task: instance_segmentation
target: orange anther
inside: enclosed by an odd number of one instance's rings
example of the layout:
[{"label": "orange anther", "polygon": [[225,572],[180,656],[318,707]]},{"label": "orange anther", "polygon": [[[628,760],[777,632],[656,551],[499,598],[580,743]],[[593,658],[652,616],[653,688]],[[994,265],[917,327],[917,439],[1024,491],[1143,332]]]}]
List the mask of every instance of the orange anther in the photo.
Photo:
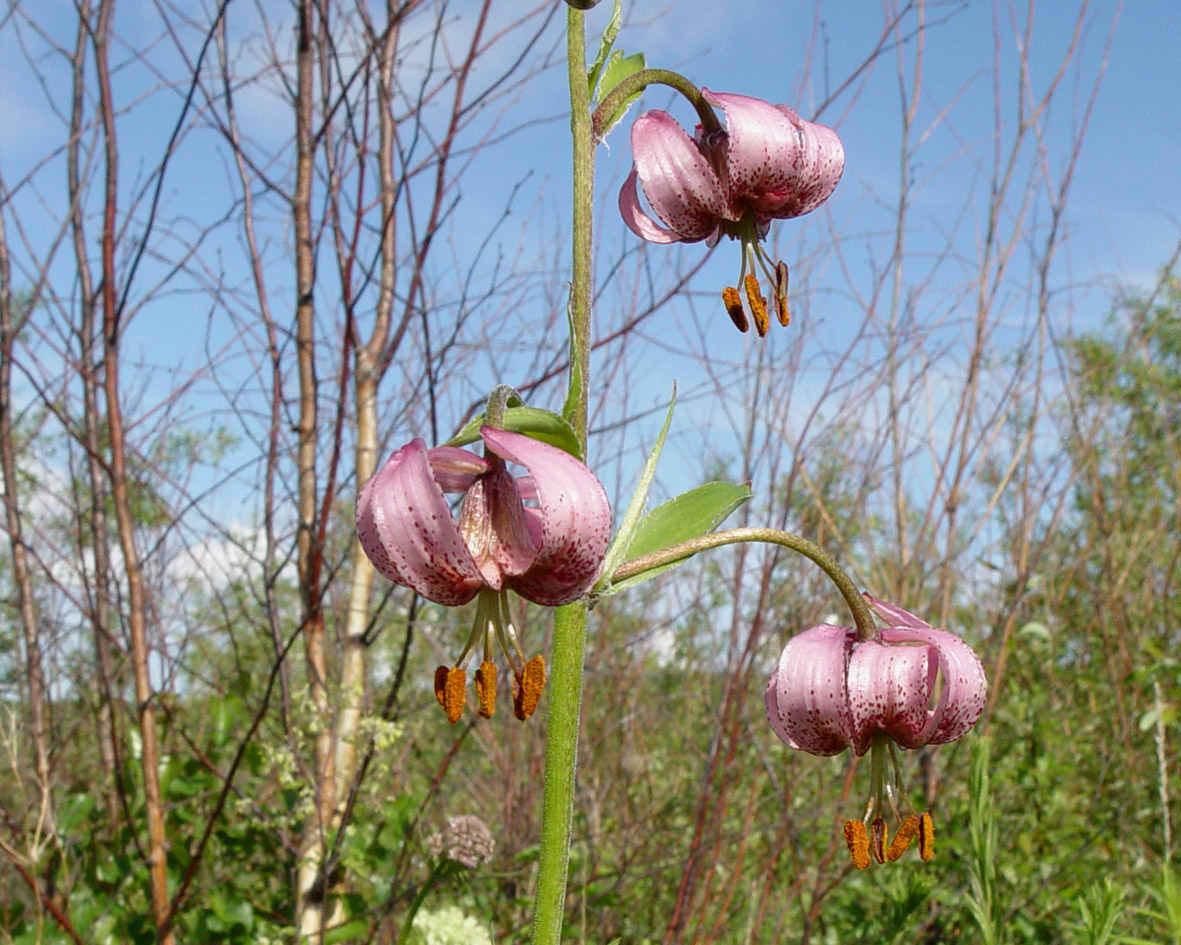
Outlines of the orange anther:
[{"label": "orange anther", "polygon": [[861,820],[845,820],[843,827],[844,835],[853,865],[859,870],[865,870],[870,864],[869,840],[865,825]]},{"label": "orange anther", "polygon": [[497,667],[493,662],[486,660],[481,663],[475,675],[475,684],[478,700],[478,714],[484,718],[492,718],[494,712],[497,690]]},{"label": "orange anther", "polygon": [[872,821],[870,831],[871,849],[874,859],[879,863],[884,863],[886,859],[886,848],[888,836],[888,828],[883,818],[877,817]]},{"label": "orange anther", "polygon": [[898,860],[908,848],[919,829],[920,821],[918,817],[911,815],[903,820],[889,846],[887,856],[890,861]]},{"label": "orange anther", "polygon": [[514,715],[523,722],[530,717],[538,706],[545,681],[545,661],[541,655],[536,655],[527,661],[522,671],[514,675]]},{"label": "orange anther", "polygon": [[921,815],[919,823],[918,834],[920,857],[925,862],[931,860],[934,855],[934,838],[933,821],[929,813],[925,812]]},{"label": "orange anther", "polygon": [[723,290],[722,297],[728,314],[735,326],[742,332],[747,332],[749,327],[738,290],[733,287],[727,287]]},{"label": "orange anther", "polygon": [[442,665],[436,669],[434,683],[435,694],[449,721],[454,725],[462,715],[466,699],[465,691],[466,687],[466,673],[458,667],[451,668]]},{"label": "orange anther", "polygon": [[753,273],[749,273],[745,276],[744,283],[748,302],[751,308],[757,332],[760,337],[765,337],[769,324],[766,300],[761,295],[759,284],[757,279]]},{"label": "orange anther", "polygon": [[785,263],[779,261],[776,266],[776,283],[773,295],[777,317],[781,325],[787,327],[790,321],[790,313],[787,294],[789,277],[788,268]]}]

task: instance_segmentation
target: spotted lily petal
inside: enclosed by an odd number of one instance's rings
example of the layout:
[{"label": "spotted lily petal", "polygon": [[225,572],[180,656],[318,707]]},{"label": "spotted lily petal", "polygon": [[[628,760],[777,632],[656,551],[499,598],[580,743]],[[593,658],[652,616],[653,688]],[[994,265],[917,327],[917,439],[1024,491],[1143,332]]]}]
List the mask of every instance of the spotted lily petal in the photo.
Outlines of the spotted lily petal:
[{"label": "spotted lily petal", "polygon": [[445,493],[463,493],[467,491],[478,476],[487,473],[491,468],[491,464],[483,457],[458,447],[436,447],[428,450],[428,461],[436,482]]},{"label": "spotted lily petal", "polygon": [[985,707],[987,692],[986,674],[979,659],[971,648],[956,635],[934,628],[895,627],[882,629],[881,634],[884,641],[895,644],[917,642],[927,644],[937,655],[938,669],[944,683],[938,703],[930,712],[924,743],[940,744],[956,740],[966,734],[980,717]]},{"label": "spotted lily petal", "polygon": [[507,577],[506,584],[522,596],[537,603],[553,606],[571,602],[584,594],[595,583],[610,535],[610,506],[601,483],[587,467],[565,451],[521,434],[485,427],[480,432],[487,446],[499,456],[526,469],[536,490],[538,505],[537,510],[525,509],[526,521],[537,544],[535,557],[526,571]]},{"label": "spotted lily petal", "polygon": [[856,644],[849,662],[847,675],[854,751],[859,755],[867,751],[876,732],[884,732],[905,748],[917,748],[929,742],[931,727],[928,707],[939,661],[928,646],[890,646],[874,639]]},{"label": "spotted lily petal", "polygon": [[356,522],[358,537],[365,552],[379,572],[394,582],[408,586],[429,599],[441,604],[456,606],[470,601],[485,582],[452,518],[450,509],[432,472],[425,443],[419,438],[394,453],[382,468],[362,489],[357,504]]},{"label": "spotted lily petal", "polygon": [[853,642],[853,632],[847,628],[828,625],[819,625],[797,634],[784,647],[776,670],[769,681],[765,694],[766,715],[776,734],[791,747],[819,755],[834,755],[849,747],[852,739],[852,723],[845,683],[846,659]]},{"label": "spotted lily petal", "polygon": [[891,604],[877,600],[866,593],[866,601],[884,622],[890,625],[881,631],[882,641],[895,644],[916,643],[926,644],[933,649],[937,657],[938,669],[943,678],[943,687],[938,703],[930,712],[925,743],[944,743],[956,740],[968,732],[982,714],[987,699],[987,680],[983,666],[971,647],[955,634],[935,628],[910,612]]},{"label": "spotted lily petal", "polygon": [[[693,141],[675,119],[662,110],[652,110],[641,116],[632,127],[631,139],[635,168],[621,189],[619,203],[624,222],[641,238],[654,242],[696,242],[713,234],[720,220],[730,218],[729,204],[717,173]],[[662,227],[641,210],[636,189],[637,179],[653,211],[666,226]]]},{"label": "spotted lily petal", "polygon": [[704,99],[724,112],[729,132],[726,162],[731,209],[739,214],[749,208],[770,217],[785,218],[800,216],[816,208],[832,194],[843,172],[844,152],[838,136],[833,130],[818,124],[801,120],[794,110],[751,97],[729,93],[717,93],[702,89]]}]

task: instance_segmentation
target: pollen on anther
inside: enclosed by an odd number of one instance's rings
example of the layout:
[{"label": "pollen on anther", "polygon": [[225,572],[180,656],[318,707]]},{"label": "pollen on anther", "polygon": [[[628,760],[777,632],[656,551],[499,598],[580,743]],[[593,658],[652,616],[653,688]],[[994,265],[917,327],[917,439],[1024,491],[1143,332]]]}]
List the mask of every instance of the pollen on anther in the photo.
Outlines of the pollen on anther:
[{"label": "pollen on anther", "polygon": [[895,861],[900,858],[909,846],[919,829],[920,821],[918,817],[911,815],[904,819],[888,848],[887,857],[890,861]]},{"label": "pollen on anther", "polygon": [[789,274],[788,267],[780,260],[776,266],[776,285],[773,293],[777,317],[781,325],[785,327],[790,323],[790,313],[787,295],[788,290]]},{"label": "pollen on anther", "polygon": [[527,720],[537,708],[545,681],[545,661],[541,655],[536,655],[527,661],[522,670],[514,675],[513,693],[514,697],[514,715],[521,721]]},{"label": "pollen on anther", "polygon": [[928,812],[924,812],[920,817],[918,831],[919,850],[921,859],[925,862],[930,861],[934,855],[934,850],[933,846],[934,840],[933,820]]},{"label": "pollen on anther", "polygon": [[888,828],[883,818],[876,816],[871,825],[871,851],[875,860],[879,863],[886,863],[886,848],[888,837]]},{"label": "pollen on anther", "polygon": [[748,331],[749,325],[741,302],[741,298],[737,289],[733,287],[726,287],[723,291],[722,296],[728,315],[739,331],[744,333]]},{"label": "pollen on anther", "polygon": [[478,700],[478,714],[484,718],[492,718],[494,712],[497,690],[497,667],[493,662],[485,660],[481,664],[476,673],[475,684]]},{"label": "pollen on anther", "polygon": [[769,321],[765,298],[762,297],[757,279],[752,272],[745,275],[744,284],[748,302],[751,308],[757,332],[760,337],[765,337],[769,326]]},{"label": "pollen on anther", "polygon": [[853,865],[859,870],[863,870],[869,867],[870,863],[869,840],[865,825],[861,820],[846,820],[843,825],[843,832]]},{"label": "pollen on anther", "polygon": [[444,711],[450,723],[455,724],[462,715],[466,699],[465,691],[466,687],[466,673],[458,667],[451,667],[441,666],[436,669],[434,683],[434,689],[437,700]]}]

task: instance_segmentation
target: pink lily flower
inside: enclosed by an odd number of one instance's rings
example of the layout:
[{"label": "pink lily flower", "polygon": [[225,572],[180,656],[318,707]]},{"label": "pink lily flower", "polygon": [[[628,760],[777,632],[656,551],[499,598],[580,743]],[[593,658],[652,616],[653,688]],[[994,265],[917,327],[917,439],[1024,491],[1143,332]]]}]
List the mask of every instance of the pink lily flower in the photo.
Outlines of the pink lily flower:
[{"label": "pink lily flower", "polygon": [[[427,448],[420,438],[396,451],[362,489],[357,506],[357,531],[362,547],[379,572],[435,602],[453,607],[469,602],[485,586],[497,592],[506,587],[536,603],[555,607],[580,598],[596,580],[610,534],[610,507],[601,483],[585,465],[564,451],[528,436],[484,426],[480,433],[489,454],[484,457],[456,447]],[[458,523],[454,520],[444,493],[464,494]],[[523,466],[529,475],[517,479],[507,471],[506,460]]]},{"label": "pink lily flower", "polygon": [[[437,603],[456,607],[480,596],[471,635],[454,668],[441,667],[436,676],[436,695],[452,723],[462,714],[466,676],[461,666],[475,645],[482,643],[484,657],[476,678],[481,715],[491,716],[496,693],[496,665],[490,661],[493,640],[499,640],[513,666],[517,716],[526,717],[535,709],[544,679],[544,663],[539,655],[526,662],[517,642],[505,593],[508,589],[535,603],[553,607],[579,599],[593,585],[605,554],[611,527],[610,507],[602,484],[584,464],[563,450],[524,435],[485,426],[479,431],[486,449],[485,457],[457,447],[427,448],[420,438],[397,450],[360,491],[356,513],[357,534],[364,551],[379,573]],[[457,522],[454,518],[445,493],[464,495]],[[515,478],[507,468],[508,461],[524,467],[527,475]]]},{"label": "pink lily flower", "polygon": [[[793,637],[784,648],[765,691],[766,714],[775,734],[791,748],[819,755],[834,755],[848,748],[860,756],[871,750],[872,793],[863,822],[846,821],[846,835],[854,861],[861,869],[869,864],[870,836],[875,859],[897,859],[917,832],[924,860],[929,858],[933,836],[929,814],[904,816],[898,812],[898,800],[904,800],[894,746],[911,749],[954,741],[969,732],[984,710],[987,686],[983,665],[969,646],[956,635],[933,627],[907,611],[865,595],[872,609],[887,623],[877,639],[858,640],[855,629],[829,625],[815,626]],[[899,848],[886,848],[886,825],[879,812],[887,799],[901,823],[896,841],[905,834]]]},{"label": "pink lily flower", "polygon": [[[869,598],[872,608],[892,624],[880,630],[880,639],[857,641],[854,629],[820,624],[789,639],[766,690],[766,713],[775,733],[790,747],[819,755],[834,755],[848,748],[862,756],[879,733],[903,747],[911,749],[953,741],[967,733],[983,712],[987,685],[983,668],[972,649],[956,635],[933,627],[903,609]],[[934,700],[936,677],[943,676],[943,686]]]},{"label": "pink lily flower", "polygon": [[[642,239],[658,243],[709,241],[711,246],[724,235],[743,242],[743,257],[739,283],[743,285],[760,335],[767,331],[767,311],[754,270],[757,264],[772,283],[778,320],[786,326],[790,318],[786,297],[788,272],[784,263],[770,260],[761,244],[772,219],[796,218],[817,208],[832,194],[844,170],[844,150],[837,133],[826,126],[802,120],[792,108],[745,96],[701,90],[706,102],[723,110],[729,131],[706,135],[700,125],[692,139],[670,115],[660,110],[647,111],[634,123],[631,133],[634,166],[619,195],[620,212],[627,226]],[[748,330],[738,290],[729,286],[722,295],[729,314],[741,331]],[[638,183],[657,219],[645,212],[638,197]]]}]

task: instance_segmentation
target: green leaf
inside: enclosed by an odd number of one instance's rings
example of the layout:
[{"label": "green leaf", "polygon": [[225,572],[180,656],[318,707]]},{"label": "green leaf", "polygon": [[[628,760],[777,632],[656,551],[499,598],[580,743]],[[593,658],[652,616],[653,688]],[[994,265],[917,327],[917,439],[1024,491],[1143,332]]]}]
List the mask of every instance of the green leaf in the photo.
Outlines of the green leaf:
[{"label": "green leaf", "polygon": [[[570,424],[557,414],[537,408],[517,406],[504,408],[503,429],[523,434],[561,449],[581,460],[582,456],[578,441]],[[442,445],[447,446],[463,446],[477,441],[484,417],[482,412],[468,422],[458,433]]]},{"label": "green leaf", "polygon": [[[606,97],[618,84],[631,75],[645,68],[645,58],[643,53],[636,53],[625,56],[622,50],[615,50],[611,55],[602,76],[600,87],[600,100]],[[632,105],[642,95],[642,90],[639,90],[628,96],[612,114],[608,115],[601,128],[600,135],[604,138],[613,127],[621,121]]]},{"label": "green leaf", "polygon": [[[705,484],[673,498],[650,512],[640,523],[625,555],[626,559],[638,557],[711,533],[734,511],[751,497],[751,488],[718,481]],[[664,572],[683,563],[685,559],[646,571],[610,585],[605,593],[613,594]]]},{"label": "green leaf", "polygon": [[64,833],[69,833],[84,825],[95,806],[95,798],[93,794],[87,793],[76,793],[69,795],[58,817],[58,827]]},{"label": "green leaf", "polygon": [[674,382],[670,402],[664,423],[642,471],[641,475],[615,537],[606,553],[596,588],[600,588],[607,584],[610,576],[623,561],[634,538],[642,516],[650,487],[654,477],[657,463],[669,430],[676,402],[676,386]]},{"label": "green leaf", "polygon": [[[577,336],[578,330],[573,311],[573,300],[572,296],[567,306],[568,329],[570,334],[569,351],[570,360],[568,390],[562,409],[562,417],[568,424],[573,422],[578,412],[582,394],[582,375],[581,364],[577,354],[581,347],[580,340]],[[573,454],[581,458],[580,454]]]},{"label": "green leaf", "polygon": [[612,48],[621,26],[622,16],[622,0],[614,0],[614,4],[612,16],[601,38],[598,52],[595,60],[588,72],[588,86],[592,99],[597,102],[595,91],[603,66]]},{"label": "green leaf", "polygon": [[627,559],[638,557],[711,532],[735,510],[752,496],[748,485],[739,486],[720,481],[715,481],[699,486],[664,503],[645,516],[627,550]]},{"label": "green leaf", "polygon": [[1049,628],[1043,623],[1036,621],[1031,621],[1024,624],[1018,631],[1018,636],[1026,638],[1036,639],[1044,642],[1050,640],[1051,636]]},{"label": "green leaf", "polygon": [[245,714],[245,705],[241,699],[233,695],[228,695],[215,700],[213,711],[214,726],[211,734],[212,744],[217,747],[223,747],[236,737],[238,733],[247,727],[244,720]]},{"label": "green leaf", "polygon": [[362,919],[358,919],[343,924],[327,931],[323,938],[324,945],[332,945],[366,934],[369,930],[368,923]]}]

